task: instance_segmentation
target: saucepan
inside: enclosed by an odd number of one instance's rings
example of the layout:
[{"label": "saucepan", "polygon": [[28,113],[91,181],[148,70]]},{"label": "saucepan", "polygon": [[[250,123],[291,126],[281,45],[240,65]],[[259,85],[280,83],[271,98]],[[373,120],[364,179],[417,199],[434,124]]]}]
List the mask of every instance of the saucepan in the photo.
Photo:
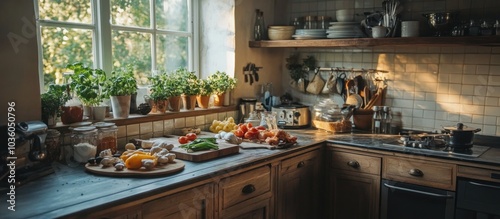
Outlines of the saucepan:
[{"label": "saucepan", "polygon": [[463,123],[459,123],[454,127],[443,127],[443,132],[448,134],[449,138],[449,145],[454,148],[458,148],[463,149],[470,148],[473,146],[473,142],[474,134],[482,130],[479,128],[471,128],[466,126],[465,127]]}]

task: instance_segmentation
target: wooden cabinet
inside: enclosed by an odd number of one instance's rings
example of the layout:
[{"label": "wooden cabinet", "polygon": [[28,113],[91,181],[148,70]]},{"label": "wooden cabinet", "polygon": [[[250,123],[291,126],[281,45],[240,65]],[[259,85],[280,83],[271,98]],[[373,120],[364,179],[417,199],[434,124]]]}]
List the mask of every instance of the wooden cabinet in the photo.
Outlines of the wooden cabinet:
[{"label": "wooden cabinet", "polygon": [[385,157],[383,164],[383,178],[391,180],[425,186],[453,191],[455,191],[456,183],[456,165],[430,161],[421,161],[414,159],[391,157]]},{"label": "wooden cabinet", "polygon": [[323,205],[320,198],[320,192],[323,188],[321,179],[320,178],[320,170],[321,156],[320,149],[318,149],[313,151],[298,155],[294,157],[283,160],[280,165],[279,170],[279,183],[277,193],[277,218],[297,219],[304,218],[321,218],[319,206]]},{"label": "wooden cabinet", "polygon": [[123,206],[118,206],[114,208],[108,209],[102,212],[98,212],[97,214],[83,215],[82,215],[77,218],[89,218],[110,219],[142,219],[141,205],[129,206],[125,206],[127,205]]},{"label": "wooden cabinet", "polygon": [[218,183],[219,197],[218,203],[219,205],[219,218],[271,218],[272,209],[271,208],[272,204],[271,200],[272,196],[272,185],[274,181],[273,177],[271,175],[271,169],[270,165],[266,165],[248,171],[224,178]]},{"label": "wooden cabinet", "polygon": [[147,219],[151,218],[154,219],[160,218],[169,219],[175,219],[179,218],[188,219],[199,219],[206,218],[208,219],[213,218],[214,188],[212,184],[208,184],[199,186],[157,199],[147,202],[142,205],[142,218]]},{"label": "wooden cabinet", "polygon": [[373,156],[357,152],[343,151],[339,151],[334,149],[330,149],[329,153],[328,183],[326,187],[328,196],[326,198],[326,212],[327,218],[334,218],[338,219],[349,218],[355,219],[378,218],[379,213],[381,161],[381,157]]}]

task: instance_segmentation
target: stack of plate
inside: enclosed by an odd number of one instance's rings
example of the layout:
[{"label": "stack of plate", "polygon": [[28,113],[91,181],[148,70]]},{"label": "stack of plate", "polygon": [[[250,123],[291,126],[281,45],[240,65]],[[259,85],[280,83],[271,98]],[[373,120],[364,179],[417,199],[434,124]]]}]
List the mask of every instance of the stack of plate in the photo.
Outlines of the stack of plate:
[{"label": "stack of plate", "polygon": [[326,30],[324,29],[297,29],[292,37],[296,39],[321,39],[326,38]]},{"label": "stack of plate", "polygon": [[365,35],[361,29],[360,27],[360,23],[358,22],[330,22],[330,26],[326,33],[328,33],[327,39],[328,38],[354,38],[365,37]]}]

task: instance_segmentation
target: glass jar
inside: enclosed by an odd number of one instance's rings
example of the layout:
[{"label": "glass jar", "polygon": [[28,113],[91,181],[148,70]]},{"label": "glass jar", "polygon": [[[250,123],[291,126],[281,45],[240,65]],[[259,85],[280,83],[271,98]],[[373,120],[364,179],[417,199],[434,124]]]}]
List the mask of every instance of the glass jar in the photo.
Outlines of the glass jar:
[{"label": "glass jar", "polygon": [[302,17],[295,17],[291,23],[291,25],[295,27],[295,29],[302,29],[304,27],[302,19]]},{"label": "glass jar", "polygon": [[93,126],[83,126],[81,127],[73,128],[71,137],[73,148],[73,160],[80,163],[84,163],[88,161],[88,159],[96,156],[97,142],[97,138],[98,130]]},{"label": "glass jar", "polygon": [[320,29],[329,29],[329,27],[331,19],[329,16],[318,16],[317,21],[317,28]]},{"label": "glass jar", "polygon": [[317,27],[317,23],[316,16],[305,16],[304,18],[305,20],[304,25],[304,29],[316,29]]},{"label": "glass jar", "polygon": [[110,149],[114,155],[117,151],[117,130],[118,130],[117,126],[113,123],[95,123],[97,124],[93,124],[97,127],[98,131],[97,144],[97,149],[96,153],[98,154],[102,151],[108,149]]},{"label": "glass jar", "polygon": [[53,129],[48,129],[46,138],[45,142],[47,153],[47,161],[49,162],[60,161],[62,158],[62,152],[61,154],[62,149],[60,147],[59,142],[61,133],[57,130]]}]

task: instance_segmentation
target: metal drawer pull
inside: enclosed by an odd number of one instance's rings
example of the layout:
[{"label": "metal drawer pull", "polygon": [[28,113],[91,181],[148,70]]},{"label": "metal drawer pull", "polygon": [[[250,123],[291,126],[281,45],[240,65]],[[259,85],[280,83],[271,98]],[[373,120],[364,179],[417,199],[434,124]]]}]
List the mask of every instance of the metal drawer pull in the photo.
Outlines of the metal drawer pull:
[{"label": "metal drawer pull", "polygon": [[416,190],[406,188],[390,185],[386,183],[384,183],[384,187],[385,186],[389,188],[397,190],[401,190],[414,193],[425,195],[442,198],[452,198],[455,196],[451,195],[444,195],[433,193]]},{"label": "metal drawer pull", "polygon": [[471,184],[476,186],[485,187],[496,189],[500,189],[500,186],[496,186],[490,185],[480,183],[472,182],[468,182]]},{"label": "metal drawer pull", "polygon": [[348,161],[347,164],[348,165],[352,167],[357,169],[357,168],[361,167],[360,166],[359,162],[358,162],[354,160],[350,160],[352,161]]},{"label": "metal drawer pull", "polygon": [[301,161],[297,164],[297,168],[301,168],[301,167],[305,166],[305,162],[303,161]]},{"label": "metal drawer pull", "polygon": [[254,185],[253,184],[249,184],[249,185],[244,186],[242,190],[242,193],[245,194],[249,194],[255,191],[256,189]]},{"label": "metal drawer pull", "polygon": [[410,171],[408,173],[413,176],[418,177],[422,177],[424,174],[421,170],[417,169],[410,169]]}]

